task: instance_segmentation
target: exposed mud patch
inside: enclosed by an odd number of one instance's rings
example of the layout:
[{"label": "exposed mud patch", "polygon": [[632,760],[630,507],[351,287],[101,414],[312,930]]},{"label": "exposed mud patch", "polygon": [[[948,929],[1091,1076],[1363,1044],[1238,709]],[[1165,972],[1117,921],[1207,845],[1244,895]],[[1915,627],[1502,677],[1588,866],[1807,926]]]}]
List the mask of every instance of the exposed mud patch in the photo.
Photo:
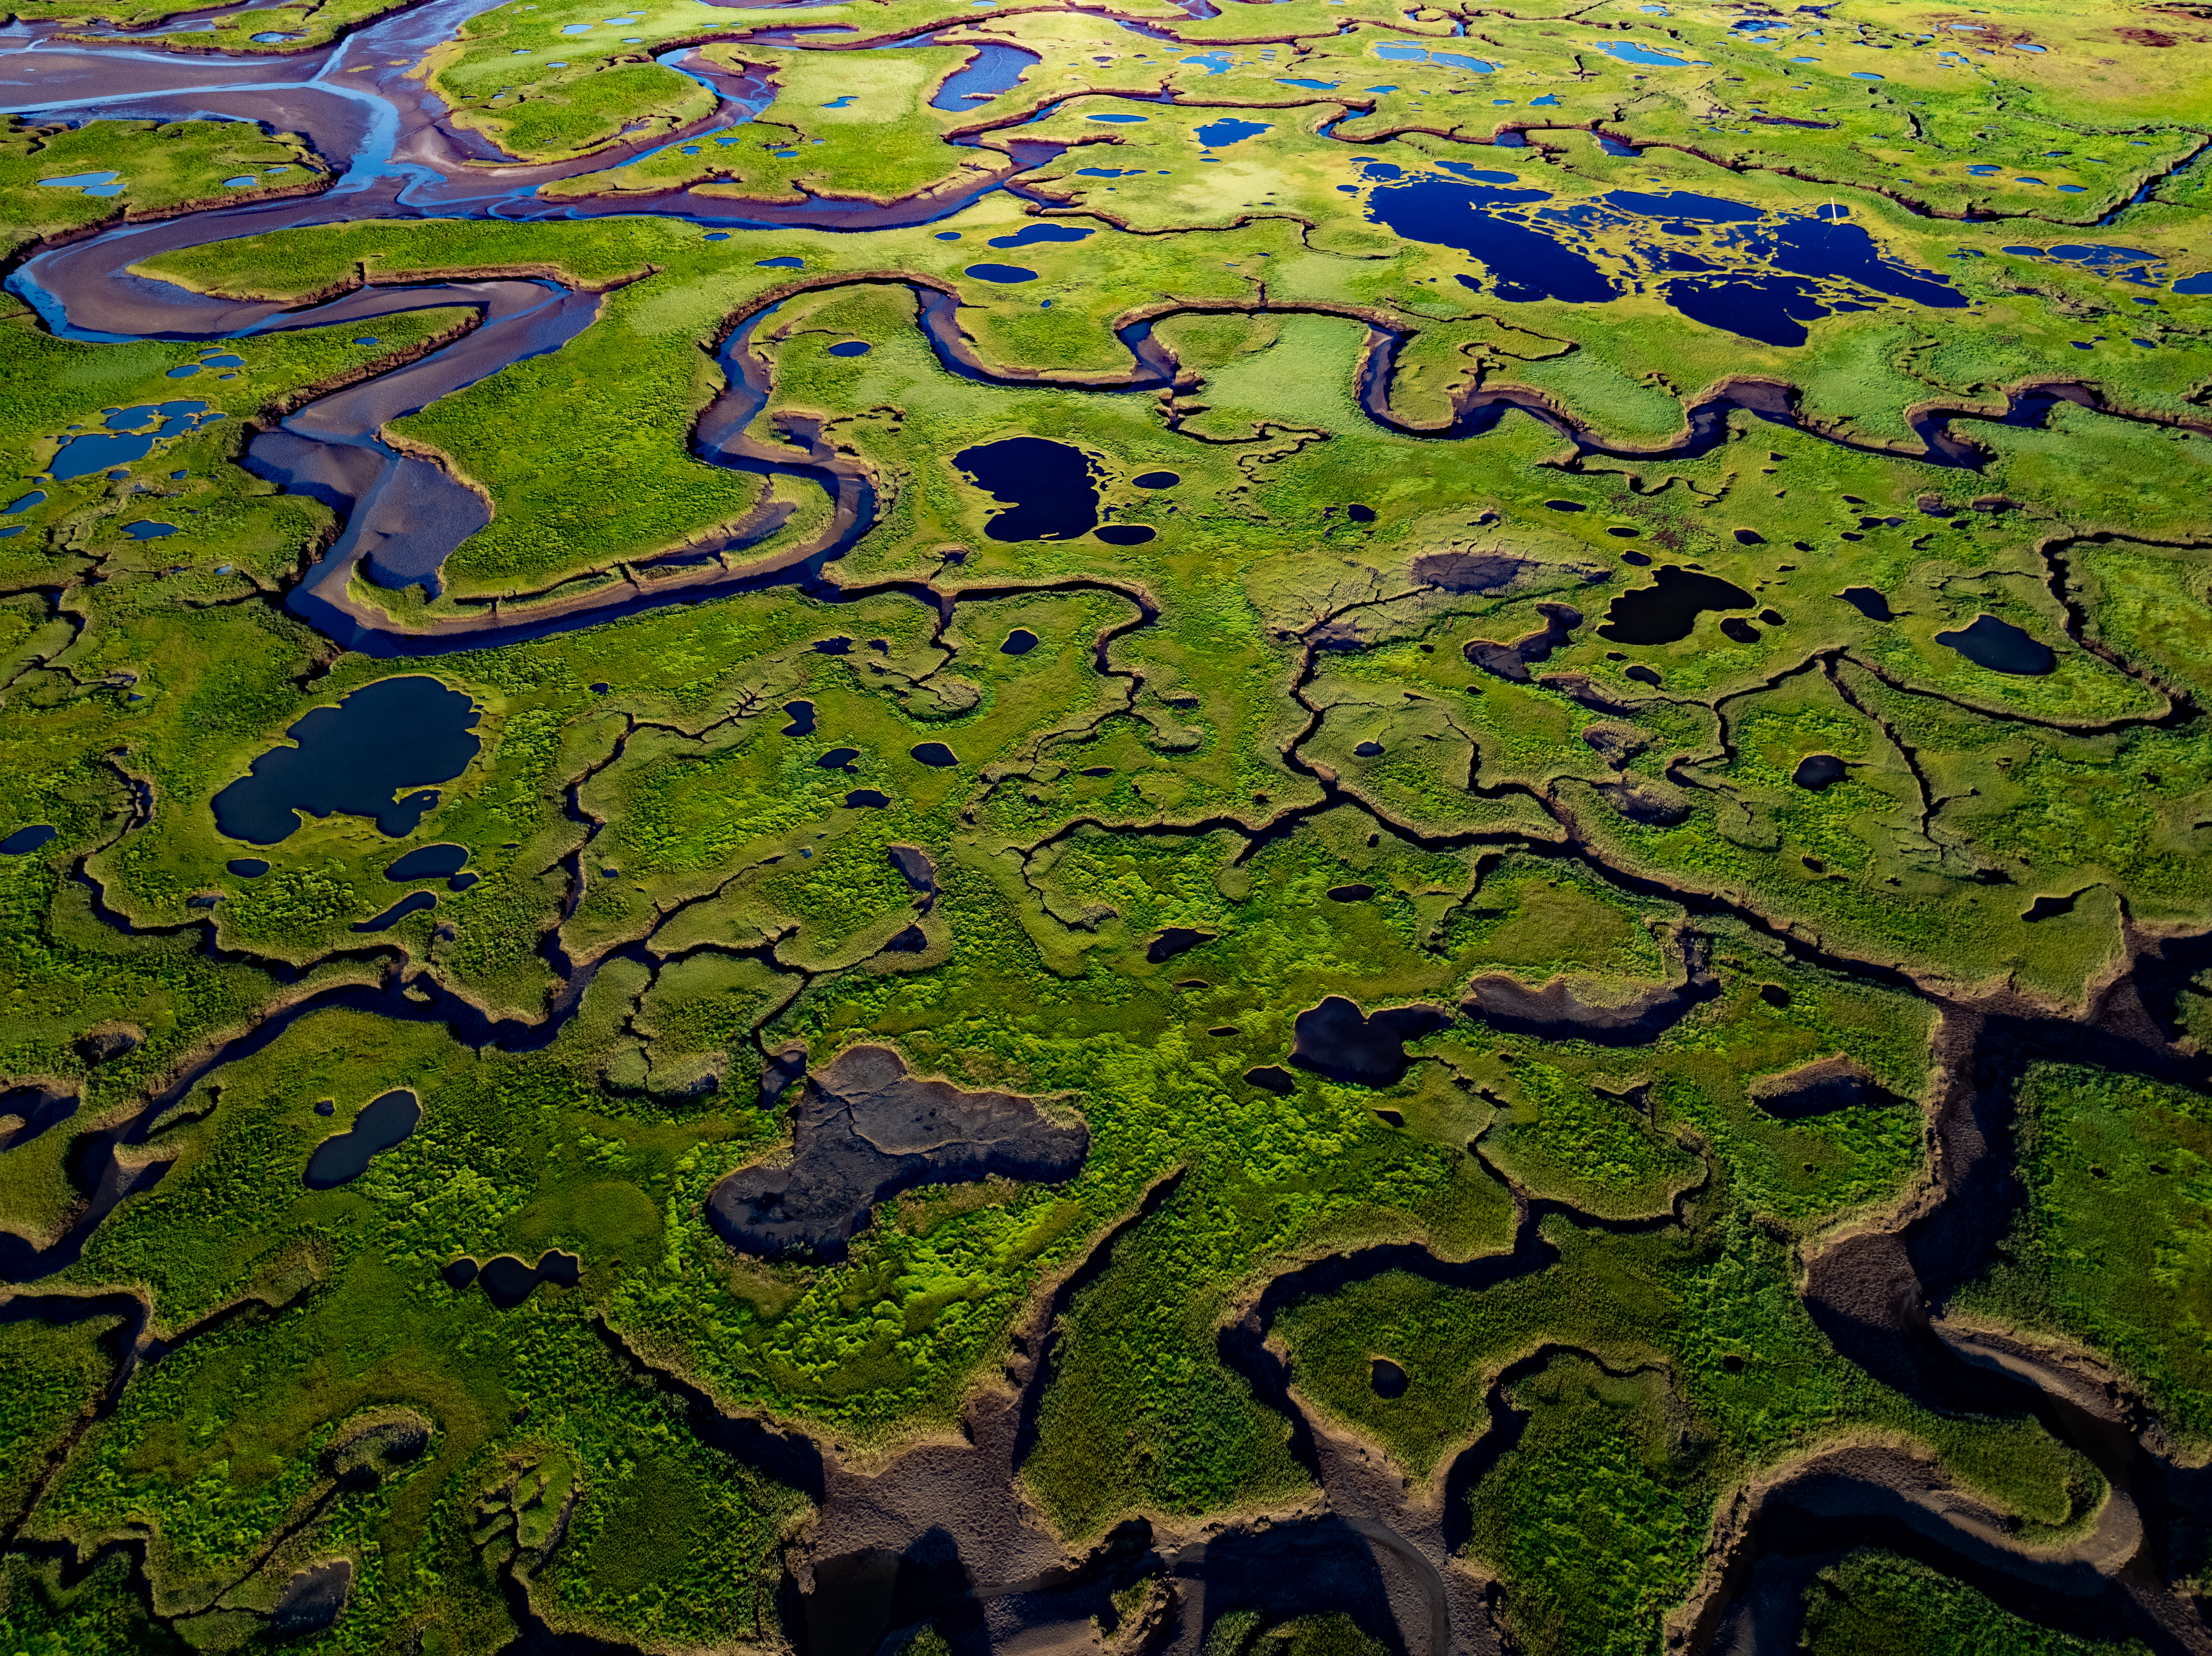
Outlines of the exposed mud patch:
[{"label": "exposed mud patch", "polygon": [[794,1109],[793,1146],[787,1159],[735,1172],[716,1188],[708,1204],[710,1222],[731,1246],[759,1255],[799,1254],[824,1261],[839,1260],[877,1203],[918,1185],[974,1181],[994,1175],[1034,1181],[1065,1180],[1080,1169],[1089,1148],[1088,1128],[1079,1120],[1063,1126],[1042,1114],[1035,1098],[998,1092],[967,1092],[945,1081],[912,1077],[900,1054],[887,1046],[864,1045],[849,1048],[805,1083]]}]

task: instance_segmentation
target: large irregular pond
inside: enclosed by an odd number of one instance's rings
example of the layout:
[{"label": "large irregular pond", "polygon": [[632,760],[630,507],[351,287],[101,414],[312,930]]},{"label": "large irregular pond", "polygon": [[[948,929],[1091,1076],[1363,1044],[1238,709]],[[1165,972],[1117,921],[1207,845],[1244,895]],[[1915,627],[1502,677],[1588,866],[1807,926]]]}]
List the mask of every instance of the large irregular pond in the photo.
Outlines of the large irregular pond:
[{"label": "large irregular pond", "polygon": [[1968,302],[1947,275],[1912,268],[1891,258],[1844,207],[1824,204],[1811,212],[1771,213],[1740,202],[1690,192],[1618,191],[1581,202],[1561,203],[1552,190],[1528,185],[1518,173],[1447,161],[1427,172],[1370,159],[1360,166],[1367,218],[1404,239],[1462,250],[1483,270],[1457,278],[1466,287],[1509,302],[1607,303],[1632,292],[1650,291],[1692,320],[1775,346],[1805,344],[1810,324],[1826,316],[1903,301],[1935,309],[1961,308]]},{"label": "large irregular pond", "polygon": [[301,827],[302,815],[322,818],[338,813],[371,817],[381,832],[396,839],[412,832],[440,797],[434,786],[460,776],[479,749],[477,709],[468,696],[426,675],[382,679],[306,715],[286,731],[295,745],[273,749],[253,761],[248,774],[220,791],[211,803],[217,827],[228,837],[262,846],[281,843]]},{"label": "large irregular pond", "polygon": [[1095,461],[1079,447],[1041,438],[1025,435],[968,447],[953,455],[953,464],[1006,508],[993,516],[984,527],[987,537],[998,541],[1071,540],[1088,533],[1097,525],[1099,470]]}]

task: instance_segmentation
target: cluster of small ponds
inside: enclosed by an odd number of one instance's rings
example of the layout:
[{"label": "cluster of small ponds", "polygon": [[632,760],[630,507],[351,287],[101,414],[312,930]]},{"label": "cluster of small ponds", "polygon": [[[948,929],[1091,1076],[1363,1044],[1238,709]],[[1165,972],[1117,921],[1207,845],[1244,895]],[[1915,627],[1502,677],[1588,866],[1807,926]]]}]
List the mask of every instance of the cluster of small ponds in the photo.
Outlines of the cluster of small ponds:
[{"label": "cluster of small ponds", "polygon": [[[71,426],[60,434],[59,446],[44,476],[56,482],[67,482],[103,472],[118,478],[128,474],[121,469],[146,458],[159,446],[190,434],[227,416],[202,400],[173,400],[158,403],[105,409],[97,428]],[[27,496],[3,509],[11,514],[43,502],[44,494],[34,491],[36,498]]]},{"label": "cluster of small ponds", "polygon": [[1522,186],[1517,173],[1443,161],[1435,172],[1412,173],[1395,163],[1369,159],[1359,165],[1367,217],[1406,240],[1459,249],[1486,268],[1488,280],[1459,275],[1460,283],[1510,303],[1548,300],[1595,305],[1650,291],[1692,320],[1777,346],[1802,346],[1808,337],[1808,324],[1830,313],[1872,310],[1893,298],[1936,308],[1963,308],[1969,303],[1948,275],[1911,269],[1889,258],[1844,207],[1824,206],[1813,213],[1772,213],[1746,203],[1692,192],[1615,191],[1581,202],[1557,204],[1553,191]]}]

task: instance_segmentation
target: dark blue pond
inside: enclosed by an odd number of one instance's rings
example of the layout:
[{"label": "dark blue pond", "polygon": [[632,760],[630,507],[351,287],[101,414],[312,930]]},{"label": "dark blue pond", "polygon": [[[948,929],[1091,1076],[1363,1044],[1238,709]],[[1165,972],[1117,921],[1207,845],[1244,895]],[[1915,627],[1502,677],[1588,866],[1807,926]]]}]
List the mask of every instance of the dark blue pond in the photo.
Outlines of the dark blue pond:
[{"label": "dark blue pond", "polygon": [[0,855],[20,856],[39,850],[55,838],[57,830],[52,825],[37,824],[19,828],[0,841]]},{"label": "dark blue pond", "polygon": [[[1606,302],[1622,290],[1621,276],[1679,276],[1656,284],[1661,295],[1691,319],[1778,346],[1804,344],[1809,323],[1833,312],[1871,309],[1882,295],[1936,308],[1960,308],[1969,303],[1947,276],[1896,263],[1839,207],[1777,216],[1732,200],[1684,191],[1613,191],[1589,201],[1560,204],[1544,189],[1513,188],[1518,176],[1446,162],[1437,174],[1409,174],[1397,164],[1370,161],[1362,164],[1369,218],[1408,240],[1459,249],[1488,269],[1493,295],[1506,301]],[[1600,231],[1627,232],[1630,254],[1617,270],[1601,264]],[[1464,274],[1456,280],[1480,293],[1486,284]]]},{"label": "dark blue pond", "polygon": [[227,871],[235,877],[248,879],[256,879],[266,875],[271,865],[264,859],[253,858],[231,858],[226,864]]},{"label": "dark blue pond", "polygon": [[1079,242],[1097,234],[1096,228],[1048,222],[1036,222],[1027,225],[1012,234],[988,239],[988,245],[994,248],[1014,249],[1041,243],[1065,243]]},{"label": "dark blue pond", "polygon": [[957,767],[959,761],[953,751],[945,743],[932,741],[916,744],[910,750],[911,756],[921,763],[933,767],[944,768]]},{"label": "dark blue pond", "polygon": [[1180,475],[1173,471],[1156,470],[1140,474],[1132,479],[1133,486],[1150,490],[1161,489],[1174,487],[1181,482]]},{"label": "dark blue pond", "polygon": [[817,707],[813,701],[804,700],[796,700],[784,704],[783,710],[792,721],[779,732],[786,737],[799,737],[812,734],[817,727]]},{"label": "dark blue pond", "polygon": [[2191,296],[2212,295],[2212,270],[2182,278],[2172,285],[2172,291],[2178,295]]},{"label": "dark blue pond", "polygon": [[1097,525],[1099,471],[1092,458],[1077,447],[1036,437],[1018,437],[963,449],[953,457],[953,464],[975,483],[1008,508],[991,517],[985,534],[998,541],[1071,540],[1090,532]]},{"label": "dark blue pond", "polygon": [[[1494,213],[1493,209],[1550,200],[1549,191],[1504,188],[1431,176],[1384,183],[1370,193],[1366,217],[1405,239],[1458,249],[1480,262],[1492,275],[1497,298],[1515,303],[1549,299],[1579,303],[1606,302],[1616,296],[1613,283],[1592,258],[1543,231]],[[1370,166],[1370,177],[1383,169]]]},{"label": "dark blue pond", "polygon": [[385,931],[410,914],[434,907],[437,899],[434,893],[420,891],[409,895],[386,910],[370,919],[355,924],[351,929],[357,933],[374,933]]},{"label": "dark blue pond", "polygon": [[1037,272],[1025,268],[995,263],[981,263],[967,267],[966,275],[997,283],[1020,283],[1036,279]]},{"label": "dark blue pond", "polygon": [[1039,642],[1038,635],[1026,628],[1018,628],[1012,630],[1000,646],[1000,653],[1018,657],[1025,655],[1034,649]]},{"label": "dark blue pond", "polygon": [[[287,731],[295,746],[275,748],[254,761],[249,773],[219,792],[211,802],[218,828],[228,837],[261,846],[278,844],[301,827],[299,812],[323,818],[337,812],[373,817],[385,834],[397,839],[412,832],[440,796],[431,785],[458,778],[479,750],[478,713],[468,696],[426,675],[380,680],[346,696],[337,706],[315,708]],[[417,790],[394,798],[402,787]]]},{"label": "dark blue pond", "polygon": [[1762,209],[1728,200],[1680,191],[1657,193],[1617,191],[1604,195],[1601,199],[1627,212],[1649,217],[1717,222],[1753,221],[1763,217]]},{"label": "dark blue pond", "polygon": [[1109,544],[1125,546],[1141,544],[1154,539],[1158,532],[1148,525],[1109,524],[1100,526],[1094,531],[1096,539]]},{"label": "dark blue pond", "polygon": [[507,1253],[496,1256],[465,1276],[459,1272],[460,1260],[447,1269],[446,1280],[458,1289],[465,1289],[472,1281],[481,1287],[495,1307],[504,1312],[519,1307],[541,1284],[574,1288],[581,1279],[580,1256],[556,1248],[542,1253],[535,1265],[526,1264],[520,1258]]},{"label": "dark blue pond", "polygon": [[386,882],[404,883],[428,878],[445,878],[459,873],[471,859],[468,847],[447,842],[422,846],[403,855],[385,870]]},{"label": "dark blue pond", "polygon": [[167,537],[179,532],[177,525],[152,520],[139,519],[125,525],[125,534],[135,542]]},{"label": "dark blue pond", "polygon": [[103,423],[107,430],[66,437],[51,464],[51,475],[58,481],[70,481],[144,458],[158,442],[184,435],[225,417],[221,411],[212,411],[204,401],[176,401],[110,411]]},{"label": "dark blue pond", "polygon": [[1710,280],[1679,280],[1667,283],[1662,291],[1668,302],[1682,314],[1708,325],[1779,347],[1803,345],[1809,335],[1807,325],[1829,313],[1818,285],[1795,277],[1743,276]]},{"label": "dark blue pond", "polygon": [[1668,564],[1656,570],[1653,585],[1626,591],[1613,600],[1599,636],[1613,644],[1653,646],[1675,642],[1689,636],[1699,615],[1706,611],[1751,608],[1757,603],[1753,595],[1732,583],[1709,574]]},{"label": "dark blue pond", "polygon": [[868,354],[872,347],[867,341],[848,340],[832,344],[828,349],[828,354],[834,356],[844,358],[856,357]]},{"label": "dark blue pond", "polygon": [[4,507],[0,507],[0,515],[10,515],[29,510],[45,502],[47,497],[46,491],[34,489]]},{"label": "dark blue pond", "polygon": [[347,1131],[325,1139],[313,1153],[303,1176],[308,1188],[325,1191],[346,1184],[366,1172],[373,1156],[398,1146],[410,1136],[421,1120],[422,1108],[415,1093],[401,1089],[384,1095],[365,1106]]},{"label": "dark blue pond", "polygon": [[1984,612],[1965,628],[1936,634],[1936,642],[1951,648],[1972,663],[1989,670],[2013,676],[2045,676],[2055,669],[2057,659],[2054,652],[2024,630],[1994,616]]}]

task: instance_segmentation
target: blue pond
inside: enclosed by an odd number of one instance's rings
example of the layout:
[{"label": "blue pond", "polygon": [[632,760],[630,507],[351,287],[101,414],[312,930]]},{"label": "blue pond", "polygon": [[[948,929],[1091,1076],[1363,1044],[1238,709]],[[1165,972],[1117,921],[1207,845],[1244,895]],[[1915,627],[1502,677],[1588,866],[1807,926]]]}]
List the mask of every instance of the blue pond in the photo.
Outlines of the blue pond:
[{"label": "blue pond", "polygon": [[[1078,169],[1077,176],[1097,178],[1115,178],[1127,176],[1141,176],[1146,169],[1124,169],[1094,167]],[[956,238],[957,233],[952,233]]]},{"label": "blue pond", "polygon": [[248,879],[257,879],[269,873],[270,864],[267,860],[256,858],[231,858],[226,864],[227,871],[235,877]]},{"label": "blue pond", "polygon": [[837,109],[848,106],[855,101],[856,94],[844,94],[820,106],[824,109]]},{"label": "blue pond", "polygon": [[2179,295],[2190,296],[2212,295],[2212,270],[2182,278],[2173,284],[2172,291]]},{"label": "blue pond", "polygon": [[[1724,198],[1687,192],[1615,191],[1593,200],[1561,205],[1544,189],[1498,187],[1515,176],[1445,162],[1443,173],[1410,174],[1393,162],[1363,162],[1369,219],[1409,240],[1460,249],[1487,268],[1495,297],[1513,303],[1546,299],[1576,303],[1605,303],[1622,291],[1620,277],[1662,276],[1657,289],[1680,312],[1711,326],[1783,347],[1805,343],[1809,323],[1838,310],[1869,309],[1881,295],[1938,308],[1962,308],[1968,301],[1946,277],[1891,261],[1864,227],[1845,221],[1841,209],[1776,216]],[[1630,257],[1611,270],[1598,262],[1597,231],[1627,231]],[[1478,292],[1485,284],[1464,274],[1456,280]]]},{"label": "blue pond", "polygon": [[947,112],[970,108],[1013,88],[1024,72],[1042,61],[1036,54],[1005,44],[988,44],[981,47],[974,61],[949,77],[930,100],[931,107]]},{"label": "blue pond", "polygon": [[1095,228],[1048,222],[1036,222],[1025,226],[1013,234],[988,239],[988,245],[993,248],[1012,249],[1042,243],[1065,243],[1079,242],[1097,233]]},{"label": "blue pond", "polygon": [[[1592,258],[1534,227],[1500,216],[1490,209],[1550,200],[1547,191],[1506,189],[1432,176],[1391,181],[1370,193],[1367,216],[1407,240],[1458,248],[1481,262],[1492,272],[1498,298],[1519,303],[1547,299],[1583,303],[1605,302],[1616,295],[1611,282]],[[1399,172],[1394,165],[1370,164],[1369,177]]]},{"label": "blue pond", "polygon": [[1269,124],[1250,122],[1231,117],[1224,117],[1196,128],[1194,134],[1202,143],[1213,147],[1227,147],[1273,129]]},{"label": "blue pond", "polygon": [[459,872],[471,858],[467,846],[449,843],[436,843],[420,846],[401,856],[386,869],[385,878],[390,883],[405,883],[421,879],[449,877]]},{"label": "blue pond", "polygon": [[2143,250],[2102,245],[2061,244],[2042,248],[2023,245],[2002,246],[1999,251],[2009,256],[2049,259],[2083,264],[2100,269],[2111,266],[2160,263],[2162,256]]},{"label": "blue pond", "polygon": [[15,856],[26,855],[41,848],[55,838],[57,830],[52,825],[37,824],[15,830],[4,839],[0,839],[0,855]]},{"label": "blue pond", "polygon": [[70,481],[144,458],[158,442],[190,433],[225,416],[204,402],[179,400],[110,411],[103,422],[107,431],[66,437],[51,464],[51,474],[57,481]]},{"label": "blue pond", "polygon": [[383,913],[368,920],[356,924],[351,929],[357,933],[371,933],[386,931],[410,914],[434,907],[436,901],[434,894],[417,891],[404,898]]},{"label": "blue pond", "polygon": [[[412,832],[440,796],[433,786],[461,775],[481,746],[473,731],[480,716],[468,696],[428,676],[411,675],[380,680],[348,695],[337,706],[314,708],[286,731],[296,746],[274,748],[254,761],[248,773],[221,790],[211,802],[218,829],[228,837],[263,846],[281,842],[301,827],[299,812],[325,818],[336,812],[374,817],[380,832],[397,839]],[[395,799],[401,788],[416,790]]]},{"label": "blue pond", "polygon": [[385,1094],[364,1107],[346,1131],[325,1139],[312,1155],[303,1179],[309,1189],[329,1190],[347,1183],[366,1173],[372,1157],[396,1147],[410,1136],[421,1119],[422,1109],[415,1093],[403,1089]]},{"label": "blue pond", "polygon": [[34,489],[4,507],[0,507],[0,515],[9,515],[29,510],[45,502],[47,498],[46,491]]},{"label": "blue pond", "polygon": [[828,355],[845,358],[856,357],[868,354],[872,348],[868,342],[848,339],[831,345],[828,349]]},{"label": "blue pond", "polygon": [[1388,43],[1376,47],[1376,56],[1389,61],[1408,62],[1425,61],[1480,73],[1492,73],[1498,65],[1488,61],[1466,54],[1436,51],[1405,43]]},{"label": "blue pond", "polygon": [[1325,90],[1334,89],[1341,83],[1327,82],[1307,78],[1278,77],[1278,83],[1309,89]]},{"label": "blue pond", "polygon": [[803,269],[805,262],[801,258],[794,256],[781,256],[756,261],[757,267]]},{"label": "blue pond", "polygon": [[981,263],[968,266],[965,273],[971,276],[994,282],[1008,284],[1024,282],[1036,279],[1037,272],[1025,268],[995,263]]},{"label": "blue pond", "polygon": [[1087,115],[1085,118],[1093,121],[1111,124],[1134,124],[1146,122],[1149,117],[1122,112],[1110,112]]},{"label": "blue pond", "polygon": [[1620,61],[1644,67],[1674,68],[1694,66],[1709,67],[1708,64],[1661,53],[1629,42],[1592,42],[1593,48]]},{"label": "blue pond", "polygon": [[1182,60],[1184,64],[1201,66],[1209,74],[1224,73],[1232,61],[1227,52],[1212,52],[1187,57]]},{"label": "blue pond", "polygon": [[179,533],[177,525],[152,520],[140,519],[125,525],[125,534],[133,541],[143,541],[166,537]]},{"label": "blue pond", "polygon": [[111,171],[65,176],[40,180],[40,187],[77,189],[89,196],[111,197],[121,193],[125,186],[116,181],[120,176],[118,173]]}]

